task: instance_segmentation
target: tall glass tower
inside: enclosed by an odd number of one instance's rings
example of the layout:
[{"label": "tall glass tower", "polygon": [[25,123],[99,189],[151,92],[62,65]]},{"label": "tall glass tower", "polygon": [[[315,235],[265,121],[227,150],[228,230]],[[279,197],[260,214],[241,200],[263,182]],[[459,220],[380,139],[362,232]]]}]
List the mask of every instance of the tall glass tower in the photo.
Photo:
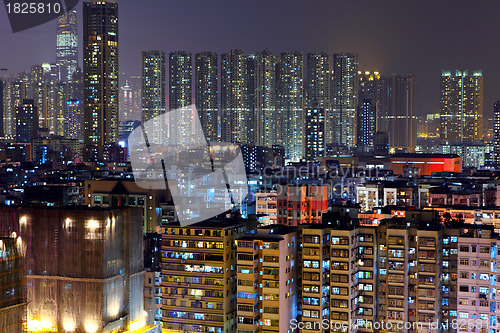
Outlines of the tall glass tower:
[{"label": "tall glass tower", "polygon": [[57,20],[57,30],[56,53],[56,63],[59,67],[60,73],[60,80],[72,82],[73,76],[76,70],[78,63],[78,47],[77,24],[77,15],[75,10],[71,10],[59,16]]},{"label": "tall glass tower", "polygon": [[83,4],[84,33],[83,38],[84,48],[83,52],[84,56],[83,76],[84,90],[84,142],[87,146],[98,145],[105,145],[118,142],[119,132],[119,112],[118,96],[119,92],[118,75],[118,4],[112,0],[92,0]]}]

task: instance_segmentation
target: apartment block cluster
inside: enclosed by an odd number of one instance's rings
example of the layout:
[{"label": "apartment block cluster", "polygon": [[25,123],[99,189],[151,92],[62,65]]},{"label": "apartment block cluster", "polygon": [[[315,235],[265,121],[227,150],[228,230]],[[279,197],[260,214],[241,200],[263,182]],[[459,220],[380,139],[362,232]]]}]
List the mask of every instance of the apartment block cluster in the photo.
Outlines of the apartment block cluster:
[{"label": "apartment block cluster", "polygon": [[491,226],[455,223],[446,225],[436,222],[437,212],[420,210],[402,210],[391,218],[385,219],[376,226],[364,226],[338,212],[325,214],[322,224],[305,224],[294,227],[279,225],[262,226],[256,229],[227,218],[203,222],[186,227],[167,225],[162,227],[163,329],[169,332],[193,331],[210,332],[294,332],[373,332],[384,321],[387,332],[452,331],[443,327],[457,322],[466,323],[469,332],[496,332],[497,318],[500,307],[497,303],[498,236]]}]

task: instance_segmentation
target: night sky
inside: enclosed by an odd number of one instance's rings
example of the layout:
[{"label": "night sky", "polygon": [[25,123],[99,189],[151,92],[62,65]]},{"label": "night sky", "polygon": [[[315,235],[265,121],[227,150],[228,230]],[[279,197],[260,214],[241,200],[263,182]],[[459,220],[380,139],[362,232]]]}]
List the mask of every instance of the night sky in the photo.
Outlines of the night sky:
[{"label": "night sky", "polygon": [[[140,75],[140,50],[159,49],[166,51],[185,50],[195,52],[209,50],[221,53],[233,48],[239,48],[249,52],[267,48],[276,53],[289,50],[303,51],[356,52],[359,56],[360,70],[377,70],[386,75],[412,73],[417,75],[417,106],[419,115],[439,112],[439,82],[441,69],[483,69],[485,89],[485,116],[491,116],[493,103],[500,98],[500,1],[443,1],[331,0],[138,0],[118,0],[120,25],[120,71],[127,75]],[[26,70],[32,65],[44,62],[55,62],[55,20],[28,31],[12,34],[4,7],[0,9],[0,67],[8,68],[10,73]],[[81,2],[75,8],[81,9]],[[79,16],[81,26],[81,10]]]}]

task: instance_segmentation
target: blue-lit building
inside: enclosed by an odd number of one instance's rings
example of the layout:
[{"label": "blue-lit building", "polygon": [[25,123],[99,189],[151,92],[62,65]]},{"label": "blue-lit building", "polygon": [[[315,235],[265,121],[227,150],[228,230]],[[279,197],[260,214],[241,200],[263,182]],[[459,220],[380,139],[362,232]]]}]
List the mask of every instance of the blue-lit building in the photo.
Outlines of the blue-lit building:
[{"label": "blue-lit building", "polygon": [[16,138],[17,142],[22,143],[30,143],[37,136],[38,124],[38,109],[35,105],[33,99],[24,99],[22,104],[16,108]]}]

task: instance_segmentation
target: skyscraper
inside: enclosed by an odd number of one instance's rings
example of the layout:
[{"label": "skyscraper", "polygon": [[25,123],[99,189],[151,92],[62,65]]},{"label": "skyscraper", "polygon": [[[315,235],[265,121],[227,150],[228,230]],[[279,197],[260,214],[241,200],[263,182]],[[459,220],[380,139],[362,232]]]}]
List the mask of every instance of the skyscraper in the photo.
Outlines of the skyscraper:
[{"label": "skyscraper", "polygon": [[500,101],[497,101],[494,105],[494,123],[493,144],[493,162],[498,164],[499,162],[500,164]]},{"label": "skyscraper", "polygon": [[64,119],[65,119],[64,124],[64,137],[71,139],[81,139],[81,102],[77,100],[73,99],[66,102],[65,108]]},{"label": "skyscraper", "polygon": [[119,91],[118,78],[118,4],[112,0],[92,0],[83,4],[84,32],[83,36],[84,50],[83,82],[84,90],[84,144],[89,145],[104,145],[118,142],[118,127],[119,123],[118,106],[118,95]]},{"label": "skyscraper", "polygon": [[307,108],[306,112],[304,130],[305,146],[305,152],[304,156],[306,160],[311,161],[321,157],[325,156],[325,110],[322,108]]},{"label": "skyscraper", "polygon": [[218,64],[217,66],[218,58],[217,53],[211,52],[202,52],[195,55],[195,102],[197,110],[205,136],[210,141],[217,141],[218,137]]},{"label": "skyscraper", "polygon": [[[192,62],[191,53],[186,51],[177,51],[169,54],[169,110],[171,111],[192,105]],[[178,142],[183,142],[184,138],[188,137],[191,133],[187,132],[188,125],[191,121],[192,113],[186,110],[188,112],[182,112],[177,119],[169,119],[169,136]]]},{"label": "skyscraper", "polygon": [[77,24],[77,15],[75,10],[71,10],[59,16],[57,20],[57,38],[56,63],[59,67],[60,73],[60,79],[62,80],[71,82],[78,63],[78,47]]},{"label": "skyscraper", "polygon": [[276,122],[278,133],[279,143],[285,148],[285,159],[297,162],[303,157],[304,131],[304,80],[303,55],[299,52],[288,52],[281,54],[281,59],[278,68],[278,108],[279,114],[276,115]]},{"label": "skyscraper", "polygon": [[330,106],[330,87],[331,83],[330,68],[330,55],[327,53],[309,53],[307,56],[307,106],[312,108],[314,104],[316,107],[328,110]]},{"label": "skyscraper", "polygon": [[365,150],[371,150],[373,147],[375,134],[377,127],[377,114],[379,113],[380,97],[380,76],[379,72],[373,72],[365,71],[364,73],[358,70],[358,101],[357,105],[358,123],[357,134],[358,138],[357,143],[358,146],[363,146]]},{"label": "skyscraper", "polygon": [[192,101],[192,64],[191,53],[186,51],[177,51],[169,54],[169,109],[173,110],[191,105]]},{"label": "skyscraper", "polygon": [[[255,118],[255,135],[256,145],[271,147],[277,143],[277,133],[276,129],[277,125],[276,94],[276,59],[272,52],[268,50],[257,51],[255,58],[254,82],[255,86],[254,96]],[[288,140],[291,138],[283,138],[283,140]]]},{"label": "skyscraper", "polygon": [[119,119],[123,119],[120,121],[124,121],[132,119],[133,111],[133,92],[127,81],[126,80],[125,86],[120,87],[119,104]]},{"label": "skyscraper", "polygon": [[232,50],[221,56],[221,140],[224,142],[229,142],[245,144],[255,144],[251,130],[254,126],[252,122],[253,118],[249,111],[248,96],[248,87],[247,83],[249,79],[247,68],[247,61],[245,53],[240,50]]},{"label": "skyscraper", "polygon": [[478,140],[482,140],[483,130],[483,80],[482,71],[475,71],[470,74],[467,70],[456,70],[454,74],[450,71],[442,71],[441,80],[441,87],[440,110],[441,117],[440,136],[441,140],[451,143]]},{"label": "skyscraper", "polygon": [[38,111],[32,99],[24,99],[21,105],[18,106],[16,110],[16,134],[17,142],[24,143],[31,143],[32,139],[36,138],[38,127]]},{"label": "skyscraper", "polygon": [[416,77],[413,75],[394,75],[391,79],[391,109],[389,135],[391,149],[398,150],[405,150],[409,152],[414,152],[416,143],[416,127],[417,123],[416,114]]},{"label": "skyscraper", "polygon": [[[166,60],[164,51],[150,50],[150,51],[142,51],[142,123],[159,116],[165,112],[166,102],[166,73],[165,62]],[[132,93],[130,87],[129,88],[130,105],[128,109],[131,109],[132,99]],[[161,133],[158,131],[154,131],[154,133]],[[160,140],[158,136],[155,140]]]},{"label": "skyscraper", "polygon": [[352,148],[356,145],[357,123],[356,111],[357,99],[357,82],[356,78],[358,61],[356,54],[350,53],[340,53],[333,56],[332,99],[332,109],[327,119],[327,135],[327,139],[330,135],[332,141],[328,142]]}]

